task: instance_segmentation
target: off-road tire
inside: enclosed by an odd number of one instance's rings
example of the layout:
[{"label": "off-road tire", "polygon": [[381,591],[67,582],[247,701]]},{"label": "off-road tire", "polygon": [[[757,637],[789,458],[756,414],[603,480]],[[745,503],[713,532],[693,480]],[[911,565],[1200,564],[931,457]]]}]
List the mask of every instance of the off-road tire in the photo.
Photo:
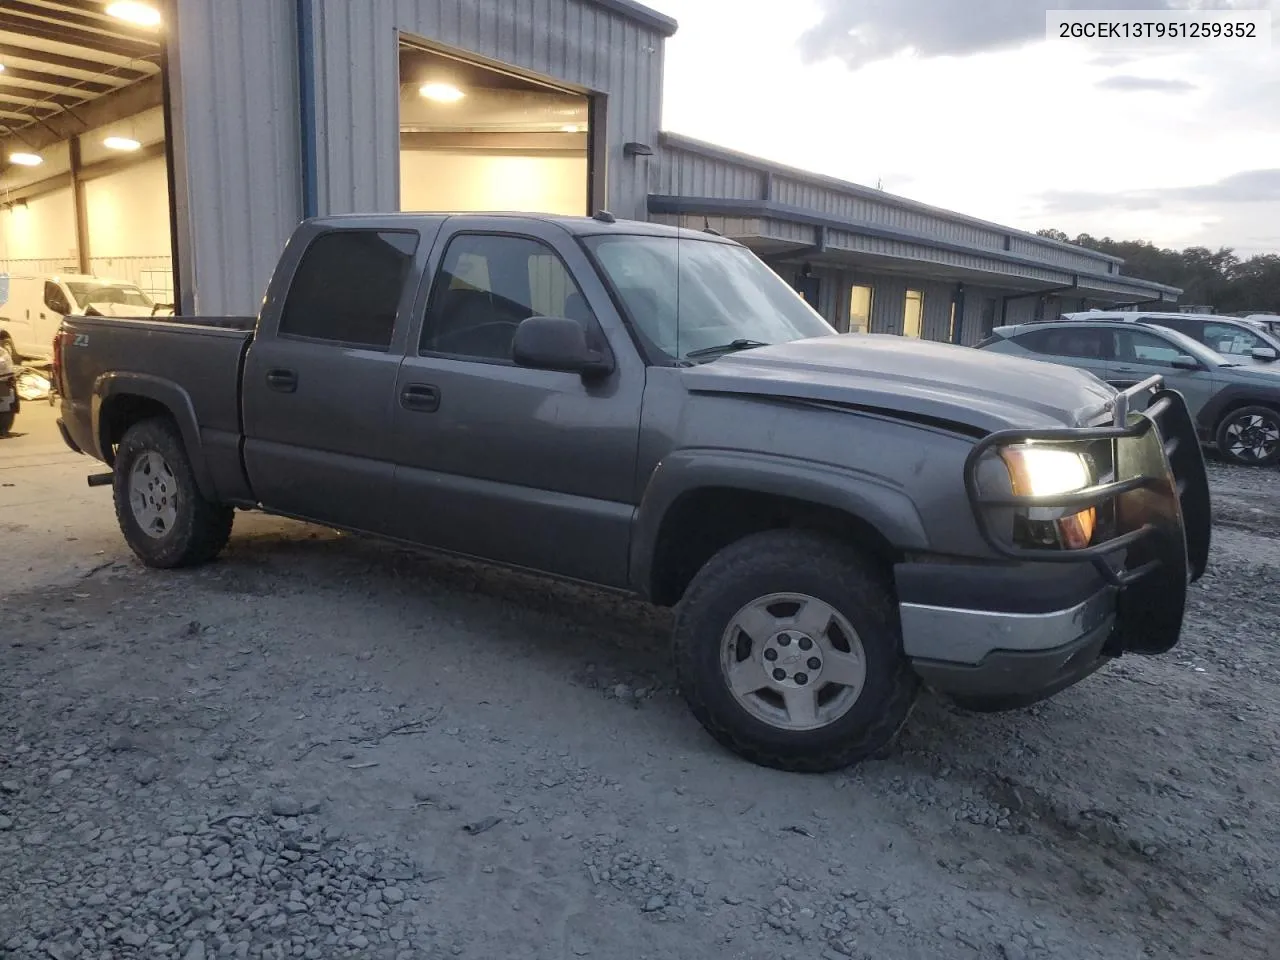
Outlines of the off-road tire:
[{"label": "off-road tire", "polygon": [[[891,743],[912,712],[920,682],[903,653],[897,609],[888,575],[848,545],[817,534],[795,530],[776,530],[748,536],[721,550],[697,573],[677,608],[673,637],[675,667],[679,689],[695,717],[722,746],[755,764],[787,771],[817,773],[842,769],[879,753]],[[847,713],[820,729],[797,731],[781,729],[752,716],[731,693],[721,667],[720,651],[723,633],[739,609],[758,598],[781,592],[803,593],[828,603],[851,622],[862,644],[866,663],[866,680],[860,696]]]},{"label": "off-road tire", "polygon": [[[138,422],[127,430],[117,447],[113,473],[114,502],[118,522],[127,544],[146,566],[166,569],[200,565],[213,560],[225,546],[230,536],[234,517],[234,508],[206,500],[200,492],[178,428],[169,418],[157,417]],[[136,458],[147,452],[155,452],[165,459],[177,482],[177,517],[172,527],[162,538],[154,538],[143,531],[134,516],[129,500],[130,471]]]},{"label": "off-road tire", "polygon": [[1247,458],[1239,458],[1230,452],[1230,441],[1227,435],[1227,429],[1233,422],[1245,417],[1259,416],[1269,423],[1280,423],[1280,412],[1269,407],[1255,405],[1233,410],[1224,416],[1217,428],[1215,436],[1218,455],[1226,462],[1243,466],[1266,467],[1280,462],[1280,443],[1268,455],[1261,459]]}]

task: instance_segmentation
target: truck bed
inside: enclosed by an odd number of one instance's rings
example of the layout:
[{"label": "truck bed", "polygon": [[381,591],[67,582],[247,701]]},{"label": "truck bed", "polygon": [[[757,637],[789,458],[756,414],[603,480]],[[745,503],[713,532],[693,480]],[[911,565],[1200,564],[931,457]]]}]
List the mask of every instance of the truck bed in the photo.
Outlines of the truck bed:
[{"label": "truck bed", "polygon": [[222,453],[230,453],[237,473],[240,426],[239,384],[241,363],[253,333],[254,317],[182,317],[143,319],[76,317],[64,321],[60,384],[70,416],[63,417],[74,444],[85,452],[110,462],[111,452],[100,447],[108,430],[98,422],[98,409],[110,395],[140,393],[178,406],[184,431],[196,430],[212,464],[220,463]]}]

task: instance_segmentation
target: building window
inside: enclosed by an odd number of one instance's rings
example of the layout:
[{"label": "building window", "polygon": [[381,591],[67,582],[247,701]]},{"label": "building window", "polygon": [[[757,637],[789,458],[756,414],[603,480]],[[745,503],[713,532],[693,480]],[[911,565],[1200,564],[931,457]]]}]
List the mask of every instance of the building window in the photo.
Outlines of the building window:
[{"label": "building window", "polygon": [[909,337],[920,338],[922,330],[924,295],[923,291],[907,289],[906,293],[905,302],[903,335]]},{"label": "building window", "polygon": [[992,334],[995,324],[996,310],[997,304],[995,298],[985,298],[983,303],[981,319],[982,317],[982,336],[985,338]]},{"label": "building window", "polygon": [[870,328],[872,305],[873,307],[874,292],[872,286],[854,285],[851,290],[848,332],[867,332]]}]

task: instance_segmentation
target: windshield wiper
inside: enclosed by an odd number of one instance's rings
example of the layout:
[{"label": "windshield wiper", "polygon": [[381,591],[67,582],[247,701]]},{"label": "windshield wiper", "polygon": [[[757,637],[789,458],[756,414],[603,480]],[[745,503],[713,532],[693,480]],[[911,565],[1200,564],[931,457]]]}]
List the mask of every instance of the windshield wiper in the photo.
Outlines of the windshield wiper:
[{"label": "windshield wiper", "polygon": [[762,341],[751,339],[740,338],[725,344],[692,350],[685,354],[686,358],[698,358],[729,353],[760,347],[770,346],[771,344]]}]

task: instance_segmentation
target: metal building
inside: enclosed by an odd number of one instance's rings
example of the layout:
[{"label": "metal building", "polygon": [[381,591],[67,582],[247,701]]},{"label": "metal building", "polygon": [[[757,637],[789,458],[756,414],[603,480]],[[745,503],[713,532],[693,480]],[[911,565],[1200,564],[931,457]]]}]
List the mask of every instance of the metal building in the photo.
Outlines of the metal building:
[{"label": "metal building", "polygon": [[[664,45],[677,23],[631,0],[151,0],[125,4],[140,18],[122,25],[104,0],[25,0],[0,20],[0,102],[0,146],[0,158],[34,154],[43,167],[0,166],[0,270],[133,270],[132,259],[171,263],[172,295],[182,313],[254,313],[278,254],[298,220],[317,214],[410,209],[522,209],[586,213],[606,208],[618,216],[710,227],[750,245],[837,326],[972,343],[996,324],[1096,305],[1175,300],[1180,291],[1122,275],[1118,259],[660,132]],[[153,190],[166,195],[168,251],[130,249],[127,217],[110,213],[124,202],[141,205],[146,185],[124,155],[85,165],[103,132],[112,132],[151,159]]]}]

